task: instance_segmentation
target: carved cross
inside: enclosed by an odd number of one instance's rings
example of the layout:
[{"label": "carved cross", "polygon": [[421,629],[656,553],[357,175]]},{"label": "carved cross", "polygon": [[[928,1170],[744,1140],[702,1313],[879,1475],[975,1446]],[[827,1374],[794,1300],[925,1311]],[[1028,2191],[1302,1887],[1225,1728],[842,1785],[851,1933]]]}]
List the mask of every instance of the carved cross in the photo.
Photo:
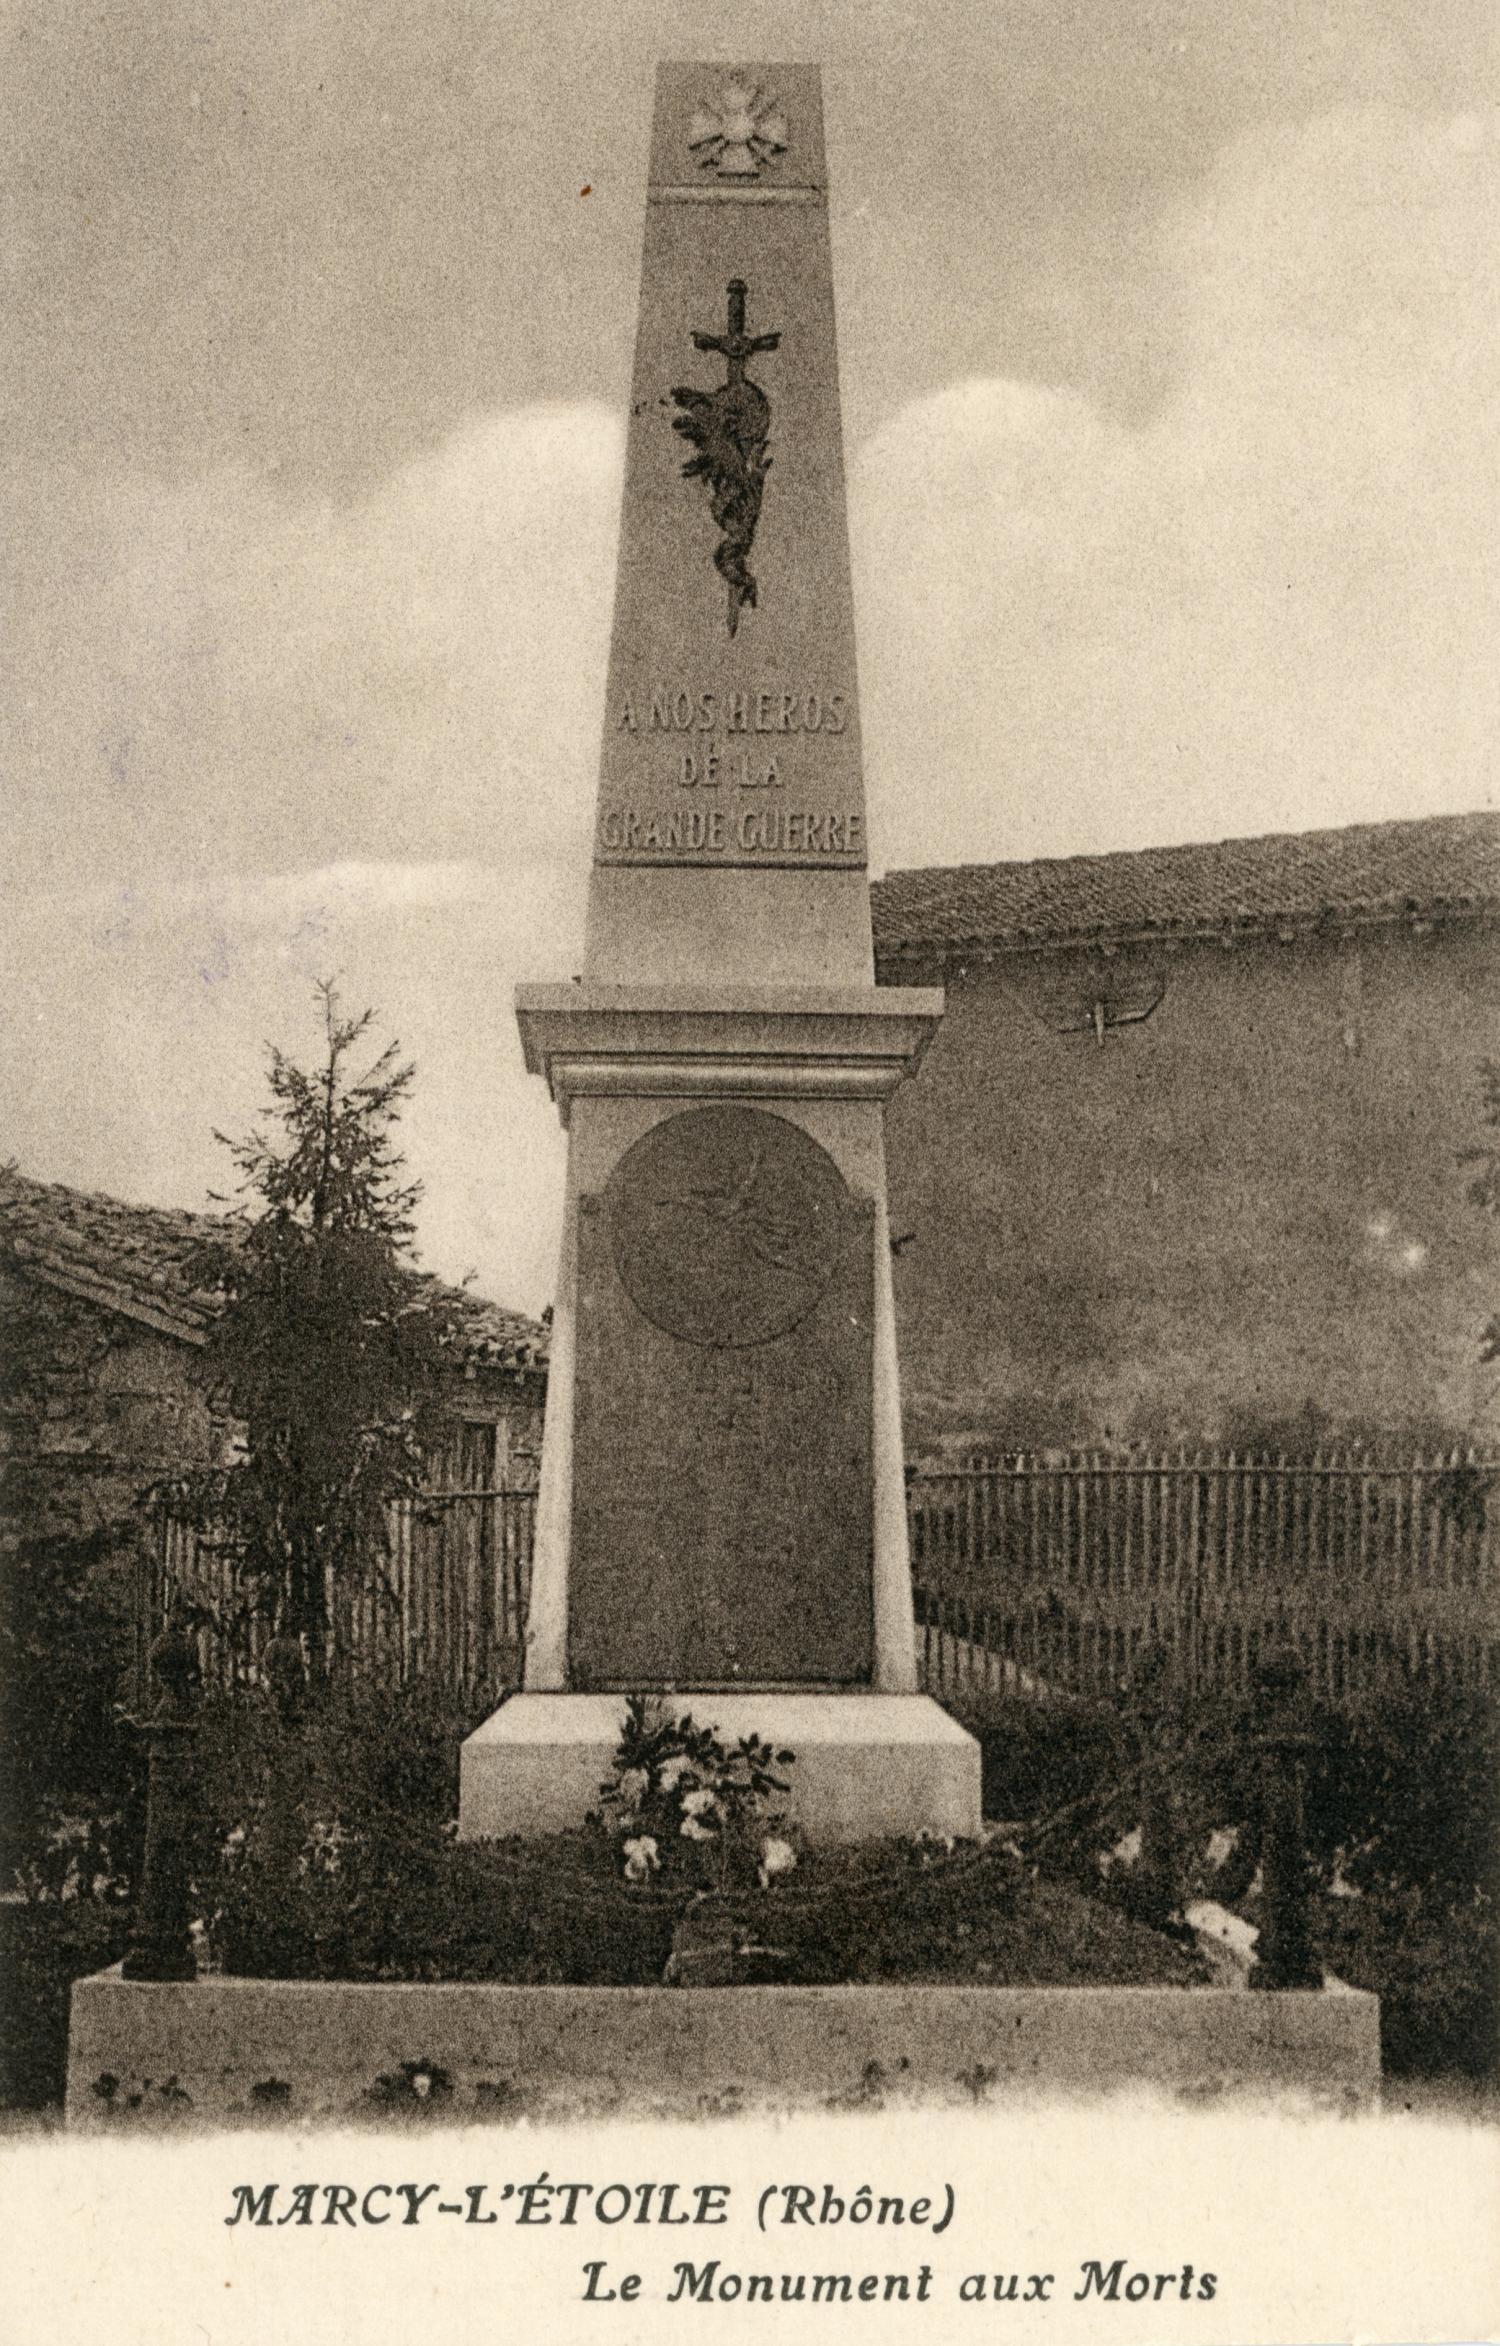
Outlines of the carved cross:
[{"label": "carved cross", "polygon": [[722,84],[713,102],[696,107],[688,128],[688,145],[700,164],[726,179],[756,179],[762,166],[787,150],[788,126],[785,115],[772,97],[737,74],[731,74]]},{"label": "carved cross", "polygon": [[744,384],[746,363],[751,355],[777,349],[781,338],[779,331],[753,336],[746,333],[746,309],[747,287],[745,281],[736,278],[729,283],[727,290],[727,331],[719,335],[694,330],[691,339],[699,351],[720,353],[727,359],[727,385]]}]

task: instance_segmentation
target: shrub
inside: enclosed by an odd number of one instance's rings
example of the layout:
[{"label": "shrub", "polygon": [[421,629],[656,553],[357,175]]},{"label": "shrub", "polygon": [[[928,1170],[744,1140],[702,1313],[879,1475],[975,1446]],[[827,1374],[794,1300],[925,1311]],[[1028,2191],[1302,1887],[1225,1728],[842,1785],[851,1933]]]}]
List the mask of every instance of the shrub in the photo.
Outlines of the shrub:
[{"label": "shrub", "polygon": [[1191,1984],[1200,1976],[1197,1964],[1168,1941],[1068,1885],[1036,1880],[1012,1845],[946,1846],[921,1839],[814,1852],[802,1888],[737,1901],[743,1934],[778,1959],[762,1976],[808,1984],[904,1982],[1067,1985]]},{"label": "shrub", "polygon": [[1493,1697],[1413,1683],[1384,1705],[1321,1720],[1320,1746],[1308,1773],[1307,1816],[1312,1853],[1326,1875],[1338,1861],[1344,1878],[1364,1890],[1415,1888],[1440,1905],[1466,1906],[1477,1891],[1495,1896],[1500,1847],[1495,1830],[1500,1803],[1500,1706]]},{"label": "shrub", "polygon": [[[55,1804],[113,1806],[127,1795],[136,1759],[118,1701],[133,1630],[134,1526],[107,1524],[74,1534],[61,1532],[24,1538],[0,1563],[0,1878],[24,1861],[47,1831]],[[24,1512],[24,1501],[7,1494],[7,1505]]]},{"label": "shrub", "polygon": [[[356,1836],[328,1859],[311,1842],[290,1882],[271,1883],[249,1850],[235,1854],[209,1926],[213,1946],[224,1967],[241,1974],[304,1978],[493,1980],[602,1986],[661,1984],[682,1916],[700,1900],[687,1885],[671,1892],[621,1882],[606,1838],[588,1831],[537,1841],[456,1846],[441,1840],[379,1850]],[[752,1888],[715,1899],[711,1930],[738,1956],[733,1975],[740,1980],[808,1984],[983,1980],[995,1984],[1190,1984],[1197,1966],[1170,1942],[1061,1884],[1034,1884],[1012,1854],[898,1843],[816,1852],[793,1890]]]},{"label": "shrub", "polygon": [[[1413,1676],[1394,1687],[1388,1699],[1347,1712],[1312,1707],[1313,1742],[1304,1771],[1304,1817],[1321,1952],[1336,1974],[1381,1995],[1384,2054],[1393,2072],[1494,2074],[1500,1982],[1500,1708],[1493,1698]],[[1097,1891],[1159,1928],[1169,1916],[1164,1869],[1152,1880],[1150,1841],[1170,1840],[1176,1898],[1208,1894],[1243,1907],[1255,1868],[1261,1770],[1255,1705],[1220,1695],[1194,1700],[1153,1689],[1148,1682],[1121,1709],[1078,1701],[1019,1702],[972,1720],[985,1744],[987,1809],[1030,1820],[1023,1844],[1047,1877]],[[1132,1861],[1110,1863],[1123,1840]]]},{"label": "shrub", "polygon": [[70,1994],[74,1981],[109,1966],[124,1954],[129,1934],[129,1908],[117,1900],[80,1897],[15,1900],[0,1906],[0,2107],[39,2108],[62,2102],[66,2073]]},{"label": "shrub", "polygon": [[1442,1908],[1419,1889],[1384,1889],[1362,1898],[1327,1900],[1322,1914],[1323,1941],[1330,1967],[1352,1985],[1374,1990],[1381,1998],[1382,2066],[1394,2076],[1456,2075],[1485,2080],[1500,2074],[1500,1928],[1493,1902],[1484,1898],[1456,1908]]},{"label": "shrub", "polygon": [[[749,1955],[734,1977],[814,1981],[906,1978],[1173,1979],[1193,1976],[1176,1950],[1073,1891],[1030,1883],[1014,1849],[952,1850],[930,1841],[822,1851],[799,1867],[766,1856],[783,1845],[768,1836],[792,1761],[752,1738],[732,1749],[707,1730],[643,1702],[632,1703],[598,1819],[576,1832],[541,1841],[454,1844],[456,1746],[468,1721],[440,1696],[348,1690],[315,1700],[288,1726],[264,1699],[210,1705],[201,1744],[197,1893],[212,1961],[238,1974],[312,1978],[486,1979],[606,1985],[659,1983],[684,1916],[710,1889],[717,1920]],[[651,1827],[666,1859],[656,1866],[622,1867],[622,1854]]]},{"label": "shrub", "polygon": [[261,1690],[213,1694],[202,1705],[194,1757],[196,1795],[207,1828],[217,1828],[219,1838],[260,1813],[268,1801],[295,1798],[329,1819],[340,1813],[393,1832],[439,1832],[457,1810],[460,1745],[488,1712],[489,1703],[426,1680],[392,1688],[345,1679],[307,1690],[288,1716]]},{"label": "shrub", "polygon": [[250,1838],[228,1853],[205,1916],[211,1950],[224,1969],[242,1976],[376,1980],[502,1979],[537,1984],[625,1985],[660,1980],[669,1951],[677,1906],[661,1898],[641,1897],[619,1883],[602,1837],[590,1832],[541,1841],[456,1846],[439,1835],[379,1836],[356,1829],[336,1834],[315,1819],[289,1867]]},{"label": "shrub", "polygon": [[1092,1793],[1118,1768],[1123,1740],[1119,1715],[1111,1705],[1065,1698],[1013,1701],[993,1709],[957,1704],[954,1712],[979,1740],[981,1748],[983,1809],[986,1816],[1011,1820],[1032,1817]]}]

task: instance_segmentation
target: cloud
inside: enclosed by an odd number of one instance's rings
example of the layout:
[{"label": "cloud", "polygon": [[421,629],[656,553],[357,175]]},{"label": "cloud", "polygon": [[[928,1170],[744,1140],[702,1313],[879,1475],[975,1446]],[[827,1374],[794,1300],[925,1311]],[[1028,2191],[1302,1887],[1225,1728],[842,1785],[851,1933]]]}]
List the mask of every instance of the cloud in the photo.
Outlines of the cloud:
[{"label": "cloud", "polygon": [[1053,853],[1448,810],[1491,802],[1498,686],[1495,415],[1500,394],[1500,138],[1495,119],[1468,114],[1445,122],[1372,107],[1256,131],[1230,146],[1195,197],[1162,220],[1158,243],[1180,323],[1176,386],[1138,430],[1104,416],[1076,393],[988,378],[957,383],[906,407],[863,448],[856,468],[853,517],[876,842],[891,863]]},{"label": "cloud", "polygon": [[[550,1293],[562,1144],[543,1087],[522,1077],[510,988],[576,967],[603,690],[623,435],[613,410],[570,399],[477,416],[352,503],[289,494],[275,474],[231,464],[185,479],[53,470],[11,527],[16,603],[6,642],[21,687],[0,708],[11,800],[6,1147],[51,1177],[188,1203],[224,1171],[209,1136],[256,1113],[262,1039],[313,1049],[310,980],[340,970],[351,999],[375,1003],[420,1062],[410,1136],[429,1260],[519,1302]],[[1245,135],[1157,225],[1155,259],[1177,343],[1171,392],[1136,426],[1075,391],[978,372],[904,407],[858,451],[851,474],[866,748],[877,854],[890,863],[1065,852],[1477,805],[1490,801],[1498,704],[1495,413],[1500,411],[1500,139],[1490,112],[1440,118],[1362,107]]]},{"label": "cloud", "polygon": [[326,862],[476,859],[521,868],[564,861],[585,840],[597,741],[622,439],[619,421],[600,406],[548,404],[476,420],[353,506],[288,501],[271,478],[228,467],[176,486],[141,479],[49,486],[63,541],[36,547],[16,652],[30,689],[9,720],[23,807],[18,852],[35,873],[52,865],[60,800],[66,805],[73,866],[139,886],[159,872],[217,874]]},{"label": "cloud", "polygon": [[311,981],[339,973],[349,1000],[376,1005],[420,1065],[407,1139],[428,1188],[422,1230],[429,1261],[455,1275],[478,1263],[491,1292],[534,1305],[551,1293],[561,1148],[546,1091],[523,1077],[510,1003],[518,979],[566,975],[576,961],[598,748],[623,432],[602,406],[548,403],[475,419],[355,504],[296,501],[273,478],[231,466],[176,485],[143,477],[52,484],[54,527],[19,539],[29,576],[15,635],[27,691],[4,715],[18,788],[8,934],[7,1146],[35,1171],[124,1194],[193,1201],[226,1172],[211,1129],[241,1130],[261,1107],[263,1041],[312,1052]]},{"label": "cloud", "polygon": [[551,1296],[562,1189],[563,1138],[544,1086],[524,1076],[511,1003],[517,981],[565,974],[580,914],[578,881],[539,876],[528,890],[502,870],[458,863],[408,867],[353,863],[218,886],[156,887],[36,898],[0,934],[0,978],[9,1010],[0,1051],[0,1155],[15,1155],[29,1173],[123,1196],[200,1205],[231,1173],[214,1131],[243,1132],[265,1109],[264,1051],[270,1041],[307,1063],[320,1049],[314,980],[333,975],[350,1008],[373,1007],[379,1041],[395,1035],[418,1071],[401,1136],[413,1170],[426,1186],[420,1228],[425,1262],[455,1278],[477,1267],[485,1292],[534,1309]]},{"label": "cloud", "polygon": [[50,923],[59,919],[85,923],[100,941],[116,940],[143,927],[166,928],[215,920],[253,931],[359,924],[390,914],[441,907],[508,903],[513,876],[501,867],[456,860],[421,863],[373,862],[349,858],[321,867],[272,873],[159,879],[39,893],[17,908],[19,918]]}]

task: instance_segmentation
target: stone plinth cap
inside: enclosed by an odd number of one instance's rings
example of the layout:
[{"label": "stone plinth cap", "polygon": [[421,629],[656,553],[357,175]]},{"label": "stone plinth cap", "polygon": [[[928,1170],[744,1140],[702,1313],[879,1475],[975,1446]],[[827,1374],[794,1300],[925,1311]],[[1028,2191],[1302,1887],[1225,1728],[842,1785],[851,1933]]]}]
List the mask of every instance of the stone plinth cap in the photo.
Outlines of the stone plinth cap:
[{"label": "stone plinth cap", "polygon": [[943,993],[934,988],[834,987],[635,987],[590,983],[519,987],[516,1006],[527,1070],[544,1076],[566,1122],[572,1097],[582,1094],[688,1097],[885,1099],[917,1067],[943,1012]]}]

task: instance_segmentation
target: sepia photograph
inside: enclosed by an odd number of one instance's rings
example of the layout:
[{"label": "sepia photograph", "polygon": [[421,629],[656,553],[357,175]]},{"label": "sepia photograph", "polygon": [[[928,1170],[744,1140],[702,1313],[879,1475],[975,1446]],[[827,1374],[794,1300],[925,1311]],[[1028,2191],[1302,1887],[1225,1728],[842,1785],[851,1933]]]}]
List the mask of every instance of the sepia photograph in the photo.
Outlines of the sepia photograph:
[{"label": "sepia photograph", "polygon": [[1500,2336],[1500,277],[1500,49],[1473,0],[826,0],[424,0],[15,4],[5,24],[5,1073],[0,1095],[0,2173],[19,2340],[437,2339],[655,2337],[677,2309],[732,2341],[761,2321],[940,2342],[996,2313],[1040,2338],[1282,2346]]}]

